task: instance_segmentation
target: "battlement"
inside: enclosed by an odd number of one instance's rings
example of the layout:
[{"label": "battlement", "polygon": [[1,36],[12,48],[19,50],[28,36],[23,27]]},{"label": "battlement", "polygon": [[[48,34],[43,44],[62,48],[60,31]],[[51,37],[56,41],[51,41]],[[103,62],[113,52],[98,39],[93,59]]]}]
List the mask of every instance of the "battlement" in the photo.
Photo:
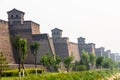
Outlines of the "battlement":
[{"label": "battlement", "polygon": [[38,26],[40,25],[34,22],[29,20],[30,21],[24,21],[24,25],[28,24],[32,24],[36,26]]},{"label": "battlement", "polygon": [[6,24],[7,26],[8,22],[0,19],[0,24]]},{"label": "battlement", "polygon": [[93,43],[88,43],[88,45],[96,45]]},{"label": "battlement", "polygon": [[31,36],[34,38],[32,39],[37,40],[44,39],[48,39],[49,35],[48,37],[48,34],[36,34]]},{"label": "battlement", "polygon": [[65,37],[61,38],[54,39],[52,40],[56,43],[69,43],[69,38],[68,37]]},{"label": "battlement", "polygon": [[78,44],[74,42],[70,42],[70,44],[78,45]]}]

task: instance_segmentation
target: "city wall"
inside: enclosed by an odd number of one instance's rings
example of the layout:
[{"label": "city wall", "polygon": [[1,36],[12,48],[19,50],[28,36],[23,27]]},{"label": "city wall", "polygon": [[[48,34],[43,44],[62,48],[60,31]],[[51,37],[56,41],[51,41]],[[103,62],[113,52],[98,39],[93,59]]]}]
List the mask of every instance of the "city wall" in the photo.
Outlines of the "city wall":
[{"label": "city wall", "polygon": [[3,54],[6,58],[8,63],[15,63],[14,60],[14,58],[11,45],[9,33],[8,27],[8,23],[6,21],[0,20],[0,52],[3,52]]}]

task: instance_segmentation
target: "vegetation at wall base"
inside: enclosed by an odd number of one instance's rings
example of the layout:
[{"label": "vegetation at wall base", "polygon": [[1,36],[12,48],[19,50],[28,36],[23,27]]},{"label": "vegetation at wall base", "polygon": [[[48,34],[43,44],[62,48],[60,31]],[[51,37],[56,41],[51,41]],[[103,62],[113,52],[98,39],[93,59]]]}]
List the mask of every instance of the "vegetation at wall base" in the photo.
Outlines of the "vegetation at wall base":
[{"label": "vegetation at wall base", "polygon": [[[37,76],[33,73],[35,72],[29,73],[28,72],[29,75],[24,78],[21,78],[21,80],[99,80],[103,79],[107,80],[107,78],[114,74],[118,73],[119,71],[120,73],[120,69],[115,69],[113,70],[109,69],[106,69],[102,70],[92,70],[77,72],[73,72],[65,73],[67,72],[55,73],[50,73],[46,72],[48,73],[43,72],[42,74],[38,74]],[[18,80],[17,76],[13,75],[15,76],[9,77],[3,77],[3,79],[1,80],[9,80],[13,79],[14,80]]]},{"label": "vegetation at wall base", "polygon": [[1,79],[3,71],[8,69],[8,66],[9,68],[7,61],[6,63],[6,58],[4,56],[2,52],[0,52],[0,79]]},{"label": "vegetation at wall base", "polygon": [[[17,77],[18,75],[18,70],[16,68],[15,70],[3,71],[2,76],[3,77]],[[26,70],[26,74],[31,74],[35,73],[35,69],[33,68],[29,68],[27,69]],[[38,75],[39,74],[40,74],[44,72],[44,70],[40,68],[37,68]],[[22,70],[21,71],[22,73]]]}]

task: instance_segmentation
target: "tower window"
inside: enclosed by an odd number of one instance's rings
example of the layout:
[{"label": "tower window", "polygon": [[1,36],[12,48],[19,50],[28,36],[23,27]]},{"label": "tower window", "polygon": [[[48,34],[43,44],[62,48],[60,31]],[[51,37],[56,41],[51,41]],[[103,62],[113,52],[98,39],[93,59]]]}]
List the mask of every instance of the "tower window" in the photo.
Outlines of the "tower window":
[{"label": "tower window", "polygon": [[53,32],[54,35],[57,33]]},{"label": "tower window", "polygon": [[12,18],[15,16],[11,15],[11,19]]},{"label": "tower window", "polygon": [[16,15],[16,18],[18,18],[18,15]]}]

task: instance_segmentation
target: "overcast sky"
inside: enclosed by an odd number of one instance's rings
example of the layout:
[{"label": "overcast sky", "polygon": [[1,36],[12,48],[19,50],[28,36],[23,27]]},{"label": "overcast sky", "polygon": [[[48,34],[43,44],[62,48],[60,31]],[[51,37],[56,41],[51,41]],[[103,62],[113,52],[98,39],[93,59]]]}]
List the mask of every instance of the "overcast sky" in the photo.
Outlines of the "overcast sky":
[{"label": "overcast sky", "polygon": [[111,52],[118,53],[116,52],[120,53],[120,0],[1,0],[0,3],[0,19],[7,20],[7,14],[6,12],[11,10],[14,8],[15,8],[22,11],[26,13],[25,16],[25,20],[31,20],[40,24],[40,31],[43,33],[49,33],[50,37],[51,35],[51,30],[55,28],[55,27],[59,28],[63,30],[63,37],[69,37],[70,41],[77,43],[77,38],[80,37],[85,37],[86,39],[86,43],[95,43],[97,48],[102,46],[106,48],[106,50],[109,49],[113,51]]}]

